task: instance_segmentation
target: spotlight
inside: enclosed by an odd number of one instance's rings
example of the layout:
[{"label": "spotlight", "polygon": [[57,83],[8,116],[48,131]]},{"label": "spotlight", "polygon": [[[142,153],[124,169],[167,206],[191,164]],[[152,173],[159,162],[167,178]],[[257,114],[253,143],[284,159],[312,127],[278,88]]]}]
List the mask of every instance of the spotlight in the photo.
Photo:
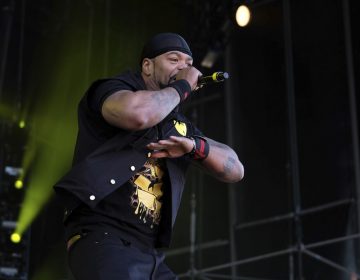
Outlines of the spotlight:
[{"label": "spotlight", "polygon": [[16,189],[22,189],[23,187],[23,181],[20,179],[19,179],[15,181],[14,185]]},{"label": "spotlight", "polygon": [[19,243],[21,240],[21,235],[15,232],[13,234],[12,233],[10,238],[13,243]]},{"label": "spotlight", "polygon": [[25,128],[26,124],[27,123],[23,120],[20,120],[18,124],[19,128]]},{"label": "spotlight", "polygon": [[239,6],[236,12],[236,20],[237,24],[241,27],[245,27],[249,22],[251,17],[251,15],[250,11],[248,7],[244,5],[240,5],[242,6]]}]

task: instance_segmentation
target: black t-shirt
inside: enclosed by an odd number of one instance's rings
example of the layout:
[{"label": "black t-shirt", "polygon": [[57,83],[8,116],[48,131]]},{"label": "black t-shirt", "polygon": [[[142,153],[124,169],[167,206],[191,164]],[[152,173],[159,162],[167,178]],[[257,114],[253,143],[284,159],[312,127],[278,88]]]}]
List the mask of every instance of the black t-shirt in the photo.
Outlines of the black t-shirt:
[{"label": "black t-shirt", "polygon": [[83,204],[78,207],[70,217],[67,227],[72,236],[77,231],[83,230],[88,231],[100,229],[115,232],[126,239],[130,236],[136,238],[136,241],[148,247],[155,247],[158,230],[161,219],[164,212],[162,205],[168,203],[170,190],[168,180],[166,176],[165,167],[161,165],[161,161],[156,165],[149,160],[144,166],[130,181],[118,188],[112,193],[106,197],[93,209]]}]

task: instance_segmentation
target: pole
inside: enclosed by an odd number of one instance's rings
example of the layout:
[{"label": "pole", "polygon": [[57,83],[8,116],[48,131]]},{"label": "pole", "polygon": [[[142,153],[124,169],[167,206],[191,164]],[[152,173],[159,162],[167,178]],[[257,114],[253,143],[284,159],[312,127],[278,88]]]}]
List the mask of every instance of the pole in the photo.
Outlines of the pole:
[{"label": "pole", "polygon": [[290,147],[291,181],[293,193],[292,195],[293,201],[294,215],[295,245],[297,254],[296,263],[298,278],[294,278],[301,280],[302,278],[302,228],[300,216],[301,210],[300,180],[299,171],[298,147],[297,140],[297,128],[295,99],[294,76],[292,46],[291,17],[290,0],[283,0],[284,26],[285,57],[287,90],[289,135]]}]

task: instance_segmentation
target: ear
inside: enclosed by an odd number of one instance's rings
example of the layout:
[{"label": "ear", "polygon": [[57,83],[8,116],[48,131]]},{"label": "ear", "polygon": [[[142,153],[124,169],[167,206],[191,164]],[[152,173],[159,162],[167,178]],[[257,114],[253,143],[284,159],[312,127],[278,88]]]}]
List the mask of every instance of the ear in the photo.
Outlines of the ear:
[{"label": "ear", "polygon": [[145,57],[142,63],[142,69],[143,73],[147,76],[150,76],[153,72],[154,64],[153,60],[146,58]]}]

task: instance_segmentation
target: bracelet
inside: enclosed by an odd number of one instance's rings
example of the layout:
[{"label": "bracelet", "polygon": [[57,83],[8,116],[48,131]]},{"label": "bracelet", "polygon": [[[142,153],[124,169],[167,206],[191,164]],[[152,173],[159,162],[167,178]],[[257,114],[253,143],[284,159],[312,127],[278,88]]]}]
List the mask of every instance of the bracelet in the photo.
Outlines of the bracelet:
[{"label": "bracelet", "polygon": [[191,159],[198,160],[203,160],[207,158],[210,149],[209,144],[206,139],[200,136],[191,136],[193,137],[188,137],[193,140],[193,149],[188,154]]},{"label": "bracelet", "polygon": [[177,80],[169,84],[168,87],[171,87],[175,89],[178,93],[180,97],[180,102],[184,101],[190,94],[191,92],[191,87],[187,80],[183,79],[179,80]]},{"label": "bracelet", "polygon": [[191,157],[189,158],[193,158],[195,154],[196,150],[196,142],[194,138],[192,137],[187,137],[192,140],[193,144],[193,147],[192,150],[187,154]]}]

